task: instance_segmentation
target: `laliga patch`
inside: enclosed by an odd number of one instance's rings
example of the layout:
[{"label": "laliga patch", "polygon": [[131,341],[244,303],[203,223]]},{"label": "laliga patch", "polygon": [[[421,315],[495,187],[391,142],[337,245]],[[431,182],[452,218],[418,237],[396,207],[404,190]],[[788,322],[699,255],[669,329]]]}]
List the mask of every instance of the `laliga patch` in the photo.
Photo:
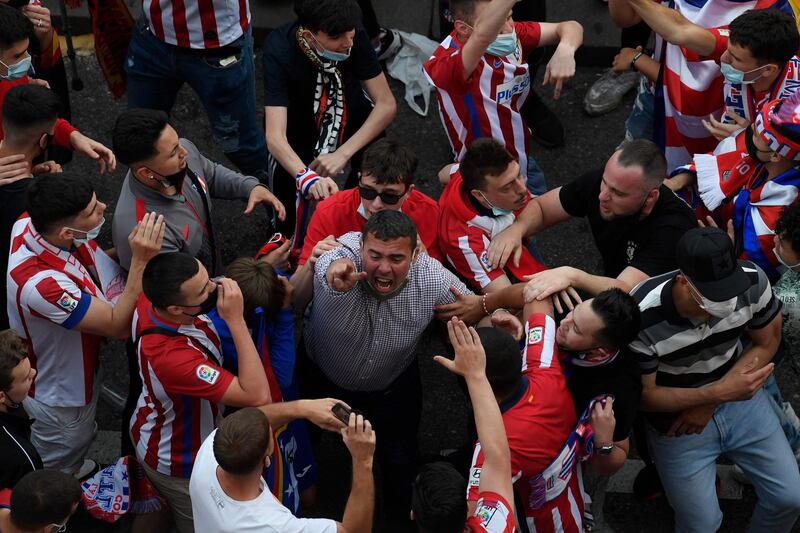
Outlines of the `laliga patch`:
[{"label": "laliga patch", "polygon": [[543,327],[534,327],[529,330],[528,335],[528,339],[527,343],[530,345],[537,344],[542,341],[543,333]]},{"label": "laliga patch", "polygon": [[484,250],[481,254],[480,253],[479,260],[480,262],[487,272],[491,272],[494,268],[489,260],[487,251]]},{"label": "laliga patch", "polygon": [[67,292],[63,292],[62,296],[57,300],[58,305],[69,312],[73,312],[77,307],[79,302],[74,298]]},{"label": "laliga patch", "polygon": [[720,36],[727,37],[729,37],[730,33],[730,30],[728,29],[721,29],[723,28],[717,29],[717,30]]},{"label": "laliga patch", "polygon": [[211,385],[215,384],[218,379],[220,375],[219,371],[205,364],[202,364],[197,367],[196,372],[197,377],[201,380]]},{"label": "laliga patch", "polygon": [[497,511],[497,508],[486,503],[482,503],[476,511],[476,515],[480,520],[481,524],[486,525],[491,522],[492,519]]}]

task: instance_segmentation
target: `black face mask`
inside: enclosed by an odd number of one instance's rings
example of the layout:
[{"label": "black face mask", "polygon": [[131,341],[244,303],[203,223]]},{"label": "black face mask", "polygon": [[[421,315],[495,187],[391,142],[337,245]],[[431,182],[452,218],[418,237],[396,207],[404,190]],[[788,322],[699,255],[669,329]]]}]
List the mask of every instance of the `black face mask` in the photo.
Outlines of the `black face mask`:
[{"label": "black face mask", "polygon": [[217,290],[215,290],[208,295],[208,297],[202,303],[198,305],[200,309],[197,313],[186,313],[184,310],[184,314],[189,316],[196,317],[200,315],[206,314],[216,307],[217,301]]},{"label": "black face mask", "polygon": [[[180,191],[182,187],[183,182],[187,172],[188,166],[187,166],[175,173],[170,175],[162,175],[163,179],[158,181],[166,188],[172,186],[176,187]],[[151,172],[155,172],[148,168]]]},{"label": "black face mask", "polygon": [[748,127],[745,133],[745,143],[746,147],[749,157],[759,163],[765,163],[765,161],[761,160],[758,156],[759,153],[770,153],[770,151],[760,150],[756,147],[754,140],[754,132],[752,128]]}]

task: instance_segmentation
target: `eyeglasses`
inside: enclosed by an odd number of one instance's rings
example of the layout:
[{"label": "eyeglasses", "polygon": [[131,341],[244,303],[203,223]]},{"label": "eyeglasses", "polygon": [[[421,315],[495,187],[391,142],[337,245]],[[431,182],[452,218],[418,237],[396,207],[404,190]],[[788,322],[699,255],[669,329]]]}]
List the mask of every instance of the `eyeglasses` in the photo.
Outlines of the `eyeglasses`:
[{"label": "eyeglasses", "polygon": [[380,197],[381,201],[386,204],[391,205],[396,205],[408,191],[408,186],[402,193],[398,194],[385,192],[380,193],[374,189],[360,185],[358,186],[360,197],[366,200],[373,200],[378,197]]}]

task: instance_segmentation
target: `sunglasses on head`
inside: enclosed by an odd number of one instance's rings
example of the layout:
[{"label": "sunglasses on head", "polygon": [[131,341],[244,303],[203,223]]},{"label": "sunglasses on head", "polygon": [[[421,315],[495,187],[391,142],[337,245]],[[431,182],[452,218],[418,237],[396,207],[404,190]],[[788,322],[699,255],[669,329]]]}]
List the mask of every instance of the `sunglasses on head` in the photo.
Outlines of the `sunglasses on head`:
[{"label": "sunglasses on head", "polygon": [[380,193],[373,189],[360,185],[358,186],[360,197],[366,200],[373,200],[379,196],[380,196],[382,202],[389,205],[396,205],[406,193],[408,189],[404,190],[403,193],[399,194],[384,192]]}]

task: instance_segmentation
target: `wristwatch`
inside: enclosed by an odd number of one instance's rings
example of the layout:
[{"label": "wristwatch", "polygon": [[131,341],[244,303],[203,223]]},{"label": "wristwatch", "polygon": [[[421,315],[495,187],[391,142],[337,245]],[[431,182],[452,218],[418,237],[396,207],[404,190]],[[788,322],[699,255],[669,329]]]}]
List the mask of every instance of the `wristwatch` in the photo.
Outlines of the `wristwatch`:
[{"label": "wristwatch", "polygon": [[630,65],[631,69],[635,71],[637,70],[635,66],[636,61],[643,55],[643,51],[638,51],[633,57],[630,63]]},{"label": "wristwatch", "polygon": [[599,447],[596,448],[597,453],[600,455],[610,455],[612,454],[615,447],[615,445],[612,441],[612,443],[605,446]]}]

